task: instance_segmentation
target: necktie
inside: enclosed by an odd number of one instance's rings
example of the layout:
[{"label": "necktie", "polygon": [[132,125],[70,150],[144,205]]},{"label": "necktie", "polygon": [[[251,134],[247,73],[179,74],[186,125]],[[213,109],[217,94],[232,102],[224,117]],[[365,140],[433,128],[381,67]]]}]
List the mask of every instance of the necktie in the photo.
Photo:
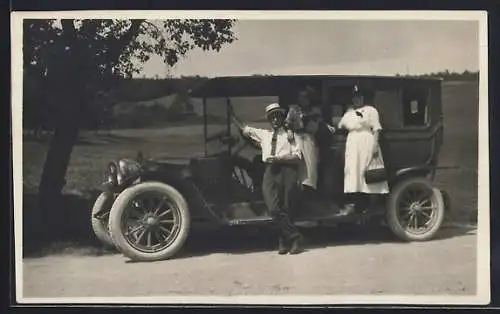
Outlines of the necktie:
[{"label": "necktie", "polygon": [[271,147],[271,156],[275,156],[276,152],[277,144],[278,131],[279,130],[275,129],[272,136]]}]

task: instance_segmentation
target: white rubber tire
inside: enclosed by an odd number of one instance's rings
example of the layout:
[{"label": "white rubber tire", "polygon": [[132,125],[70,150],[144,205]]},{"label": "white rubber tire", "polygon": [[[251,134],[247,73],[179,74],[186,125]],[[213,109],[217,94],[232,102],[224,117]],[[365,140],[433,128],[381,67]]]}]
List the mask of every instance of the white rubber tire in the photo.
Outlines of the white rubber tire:
[{"label": "white rubber tire", "polygon": [[[426,241],[432,239],[439,230],[443,222],[445,214],[445,206],[442,194],[439,189],[433,187],[431,183],[426,178],[420,177],[412,177],[404,180],[398,183],[391,192],[388,198],[387,209],[386,211],[387,223],[392,232],[400,239],[407,242],[416,241]],[[437,206],[437,212],[435,215],[432,227],[424,233],[420,234],[411,233],[403,226],[401,224],[398,218],[398,204],[399,198],[409,187],[421,186],[424,189],[430,189],[434,192],[432,196]]]},{"label": "white rubber tire", "polygon": [[[153,261],[165,260],[175,256],[182,247],[187,239],[191,226],[191,219],[187,201],[176,189],[169,185],[159,182],[145,182],[130,187],[124,190],[116,199],[111,210],[109,222],[109,230],[114,243],[123,254],[134,261],[152,262]],[[132,200],[142,193],[153,192],[158,192],[166,196],[170,201],[174,203],[177,209],[180,220],[176,237],[170,245],[160,251],[151,253],[138,250],[131,245],[125,237],[122,225],[122,217]]]},{"label": "white rubber tire", "polygon": [[109,207],[106,209],[111,210],[113,202],[113,194],[104,192],[102,192],[97,198],[92,208],[91,215],[91,223],[92,229],[94,233],[99,240],[105,247],[114,248],[115,245],[110,235],[108,227],[109,217],[101,219],[95,218],[94,215],[99,212],[103,210],[104,207]]}]

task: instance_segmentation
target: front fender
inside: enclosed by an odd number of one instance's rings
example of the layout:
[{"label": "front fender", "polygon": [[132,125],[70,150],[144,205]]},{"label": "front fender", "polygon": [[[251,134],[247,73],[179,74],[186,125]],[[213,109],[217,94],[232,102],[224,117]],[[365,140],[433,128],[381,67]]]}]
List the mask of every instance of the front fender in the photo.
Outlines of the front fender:
[{"label": "front fender", "polygon": [[114,194],[118,194],[120,193],[127,188],[141,182],[141,176],[137,176],[132,179],[127,180],[123,183],[119,185],[115,183],[109,181],[103,182],[103,183],[99,185],[98,190],[102,192],[110,193]]},{"label": "front fender", "polygon": [[163,171],[159,168],[149,170],[144,172],[141,177],[141,182],[154,181],[162,182],[171,186],[178,190],[186,199],[189,205],[193,220],[199,220],[219,221],[219,219],[211,210],[205,199],[192,179],[192,173],[188,167],[178,167],[174,169],[171,168],[167,171]]}]

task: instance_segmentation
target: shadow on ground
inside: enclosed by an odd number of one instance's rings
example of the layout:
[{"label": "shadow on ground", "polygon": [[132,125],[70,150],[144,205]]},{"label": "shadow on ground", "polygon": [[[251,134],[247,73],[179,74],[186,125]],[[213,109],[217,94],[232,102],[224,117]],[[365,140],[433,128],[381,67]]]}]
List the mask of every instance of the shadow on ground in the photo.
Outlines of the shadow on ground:
[{"label": "shadow on ground", "polygon": [[[93,202],[100,191],[92,191],[82,195],[64,195],[55,218],[47,224],[40,224],[40,220],[36,214],[37,195],[32,194],[24,195],[23,234],[23,257],[39,257],[51,254],[71,254],[95,256],[107,254],[116,254],[115,250],[103,247],[93,233],[90,222],[90,213]],[[176,258],[185,258],[216,253],[243,254],[275,250],[277,245],[275,232],[270,228],[242,227],[228,227],[217,229],[212,226],[201,226],[195,225],[183,249]],[[397,242],[393,234],[386,228],[379,226],[366,226],[347,225],[331,228],[308,228],[302,230],[306,240],[306,249],[312,249],[345,245],[375,245],[383,243]],[[476,229],[472,227],[451,227],[442,229],[436,240],[466,235]]]},{"label": "shadow on ground", "polygon": [[29,257],[43,256],[47,254],[63,252],[76,252],[84,254],[99,255],[109,253],[109,249],[104,248],[94,234],[91,227],[90,214],[93,202],[97,197],[100,191],[91,191],[82,195],[64,195],[56,209],[53,213],[48,221],[41,219],[40,214],[37,209],[38,201],[38,194],[24,194],[23,199],[23,257]]},{"label": "shadow on ground", "polygon": [[[184,258],[218,253],[237,254],[243,254],[267,251],[273,251],[277,249],[277,237],[272,231],[263,229],[258,230],[254,229],[244,229],[228,228],[205,233],[199,231],[191,236],[185,246],[178,258]],[[377,245],[385,243],[400,243],[404,246],[404,242],[398,241],[388,228],[380,226],[368,226],[347,225],[330,228],[310,228],[302,230],[305,240],[305,251],[321,248],[350,245]],[[442,240],[467,235],[473,233],[476,228],[471,226],[455,226],[453,227],[444,227],[436,237],[434,241]]]}]

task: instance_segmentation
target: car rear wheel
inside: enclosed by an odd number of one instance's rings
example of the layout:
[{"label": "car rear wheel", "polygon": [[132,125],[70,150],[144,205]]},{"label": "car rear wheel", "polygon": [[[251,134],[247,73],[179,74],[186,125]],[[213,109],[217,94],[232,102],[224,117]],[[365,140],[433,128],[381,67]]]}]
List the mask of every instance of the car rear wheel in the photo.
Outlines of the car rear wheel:
[{"label": "car rear wheel", "polygon": [[433,238],[440,228],[444,218],[445,212],[445,206],[442,195],[439,189],[433,187],[431,183],[425,178],[419,177],[414,177],[402,181],[397,184],[392,191],[388,199],[387,214],[387,222],[390,228],[395,235],[402,240],[407,241],[425,241]]},{"label": "car rear wheel", "polygon": [[174,187],[158,182],[146,182],[128,188],[120,194],[113,205],[110,215],[109,225],[111,236],[116,245],[123,254],[134,261],[155,261],[168,259],[174,256],[181,249],[187,238],[191,226],[190,217],[187,201]]},{"label": "car rear wheel", "polygon": [[91,225],[94,233],[104,246],[111,248],[115,247],[114,243],[110,235],[108,227],[109,215],[111,208],[113,204],[114,198],[112,193],[102,192],[97,198],[93,206],[91,214]]}]

